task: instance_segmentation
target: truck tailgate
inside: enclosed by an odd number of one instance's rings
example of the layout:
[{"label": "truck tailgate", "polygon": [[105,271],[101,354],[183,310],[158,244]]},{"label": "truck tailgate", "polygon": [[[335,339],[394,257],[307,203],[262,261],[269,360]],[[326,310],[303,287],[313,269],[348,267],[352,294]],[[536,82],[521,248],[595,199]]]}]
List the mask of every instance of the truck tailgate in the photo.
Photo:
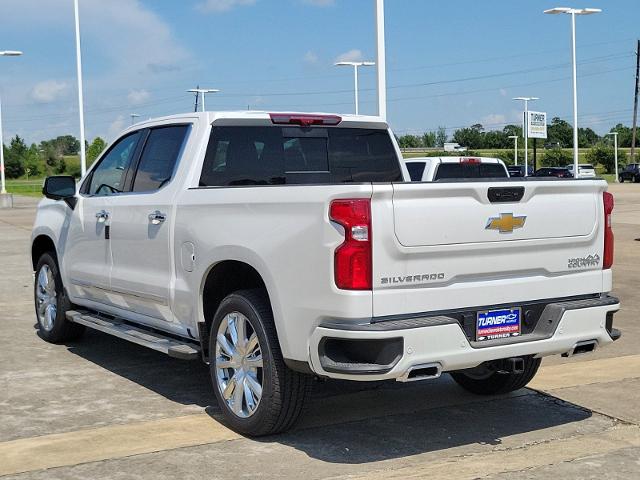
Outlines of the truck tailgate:
[{"label": "truck tailgate", "polygon": [[[602,192],[607,188],[604,181],[531,181],[518,182],[466,182],[376,185],[372,199],[374,288],[373,310],[376,317],[401,313],[406,314],[598,293],[603,290],[602,256],[603,252],[604,218]],[[523,190],[522,199],[505,202],[490,202],[489,189]]]}]

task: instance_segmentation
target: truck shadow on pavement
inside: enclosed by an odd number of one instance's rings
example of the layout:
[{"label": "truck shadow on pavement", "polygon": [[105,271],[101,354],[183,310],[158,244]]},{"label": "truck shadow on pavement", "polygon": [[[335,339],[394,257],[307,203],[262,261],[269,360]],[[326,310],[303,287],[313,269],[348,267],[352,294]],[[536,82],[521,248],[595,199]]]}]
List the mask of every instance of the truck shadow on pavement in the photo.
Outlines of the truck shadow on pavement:
[{"label": "truck shadow on pavement", "polygon": [[[482,397],[470,394],[458,387],[447,374],[440,379],[416,383],[319,381],[315,383],[305,410],[297,426],[288,433],[256,440],[261,443],[286,445],[303,452],[310,457],[332,463],[360,464],[410,456],[468,445],[500,445],[503,438],[522,434],[527,443],[549,439],[549,430],[591,418],[591,411],[555,398],[525,389],[506,396]],[[179,404],[200,406],[217,421],[223,422],[212,389],[207,367],[203,363],[176,360],[136,345],[95,332],[88,332],[80,343],[67,345],[68,351]]]}]

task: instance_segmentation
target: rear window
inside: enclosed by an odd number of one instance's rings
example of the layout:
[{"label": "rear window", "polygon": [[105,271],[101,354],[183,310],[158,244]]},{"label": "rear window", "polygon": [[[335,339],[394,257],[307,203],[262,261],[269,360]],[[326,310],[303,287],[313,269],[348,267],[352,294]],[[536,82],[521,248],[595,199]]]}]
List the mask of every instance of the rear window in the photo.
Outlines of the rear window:
[{"label": "rear window", "polygon": [[422,181],[423,176],[426,165],[426,162],[406,162],[406,166],[410,176],[411,181]]},{"label": "rear window", "polygon": [[438,167],[433,181],[449,179],[462,179],[485,178],[504,178],[508,177],[506,170],[501,164],[487,163],[473,164],[475,163],[441,163]]},{"label": "rear window", "polygon": [[224,186],[379,182],[391,182],[403,180],[394,147],[386,130],[347,128],[332,128],[281,126],[220,126],[212,129],[200,180],[200,186]]}]

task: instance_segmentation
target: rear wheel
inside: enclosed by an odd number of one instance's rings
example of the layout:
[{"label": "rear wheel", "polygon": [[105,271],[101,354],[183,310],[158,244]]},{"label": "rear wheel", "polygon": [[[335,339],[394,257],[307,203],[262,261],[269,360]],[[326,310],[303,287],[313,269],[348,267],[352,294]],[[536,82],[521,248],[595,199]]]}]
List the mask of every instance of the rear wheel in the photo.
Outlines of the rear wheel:
[{"label": "rear wheel", "polygon": [[624,178],[621,174],[619,177],[619,183],[624,183]]},{"label": "rear wheel", "polygon": [[285,364],[281,353],[270,306],[265,292],[261,290],[246,290],[231,294],[222,301],[214,317],[210,332],[209,346],[210,358],[210,372],[217,401],[227,421],[233,429],[243,434],[254,436],[269,435],[285,431],[293,425],[301,413],[310,384],[311,377],[290,370]]},{"label": "rear wheel", "polygon": [[518,390],[526,386],[535,377],[542,359],[530,357],[524,357],[524,369],[522,373],[503,373],[495,368],[496,362],[486,362],[474,368],[450,373],[453,379],[463,388],[473,393],[481,395],[487,395],[502,394]]},{"label": "rear wheel", "polygon": [[66,317],[66,312],[71,309],[71,304],[66,295],[63,286],[56,259],[51,253],[45,253],[40,257],[36,269],[34,287],[34,301],[40,336],[49,343],[60,343],[77,339],[84,333],[85,327],[68,321]]}]

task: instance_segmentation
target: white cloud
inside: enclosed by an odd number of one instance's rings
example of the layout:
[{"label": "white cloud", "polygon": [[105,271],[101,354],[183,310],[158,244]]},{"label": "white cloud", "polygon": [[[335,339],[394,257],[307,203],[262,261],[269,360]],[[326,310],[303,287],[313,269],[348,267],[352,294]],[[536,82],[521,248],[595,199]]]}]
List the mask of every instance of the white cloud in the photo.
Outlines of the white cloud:
[{"label": "white cloud", "polygon": [[506,97],[508,93],[506,89],[502,88],[499,91],[499,92],[502,97]]},{"label": "white cloud", "polygon": [[65,94],[68,89],[68,85],[65,81],[48,80],[39,83],[35,85],[31,92],[31,98],[37,102],[42,103],[49,103],[56,100]]},{"label": "white cloud", "polygon": [[506,120],[506,115],[498,113],[494,113],[485,116],[481,119],[481,123],[486,126],[490,129],[496,126],[501,126],[507,123]]},{"label": "white cloud", "polygon": [[357,49],[353,49],[343,53],[336,58],[335,62],[361,61],[363,58],[363,54],[361,50]]},{"label": "white cloud", "polygon": [[146,102],[150,98],[150,94],[147,90],[143,89],[138,89],[136,90],[131,90],[127,96],[129,103],[133,105],[139,105]]},{"label": "white cloud", "polygon": [[335,0],[303,0],[303,3],[319,7],[326,7],[335,5]]},{"label": "white cloud", "polygon": [[315,52],[311,51],[307,51],[304,56],[303,58],[305,63],[310,64],[317,64],[319,60],[318,56]]},{"label": "white cloud", "polygon": [[197,5],[197,9],[204,12],[219,13],[228,11],[236,7],[241,6],[250,6],[255,4],[257,0],[205,0]]}]

